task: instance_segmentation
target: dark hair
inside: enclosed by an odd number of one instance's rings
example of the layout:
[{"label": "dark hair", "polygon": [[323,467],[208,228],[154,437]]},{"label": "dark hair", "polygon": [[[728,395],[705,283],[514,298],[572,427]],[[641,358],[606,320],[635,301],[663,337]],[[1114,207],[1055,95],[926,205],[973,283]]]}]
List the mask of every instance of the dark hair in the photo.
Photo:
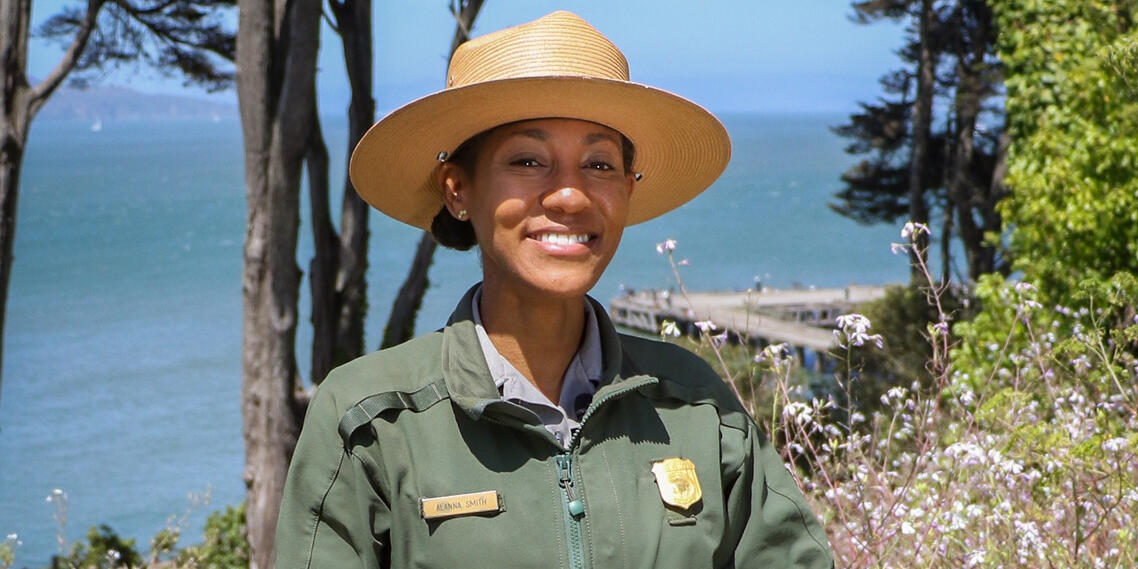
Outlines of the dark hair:
[{"label": "dark hair", "polygon": [[[473,226],[469,220],[460,220],[451,215],[444,204],[431,222],[431,233],[437,243],[445,247],[462,251],[466,251],[478,244]],[[478,156],[485,141],[493,131],[513,123],[508,123],[481,132],[463,142],[447,159],[447,162],[453,163],[469,175],[474,176]],[[625,173],[630,173],[635,155],[635,148],[632,143],[625,135],[621,134],[622,166]]]},{"label": "dark hair", "polygon": [[[452,215],[444,205],[432,220],[431,233],[437,243],[445,247],[457,250],[464,251],[471,249],[478,243],[472,224],[469,220],[459,220]],[[489,129],[479,133],[463,142],[447,159],[469,175],[473,175],[480,150],[485,140],[494,129]]]}]

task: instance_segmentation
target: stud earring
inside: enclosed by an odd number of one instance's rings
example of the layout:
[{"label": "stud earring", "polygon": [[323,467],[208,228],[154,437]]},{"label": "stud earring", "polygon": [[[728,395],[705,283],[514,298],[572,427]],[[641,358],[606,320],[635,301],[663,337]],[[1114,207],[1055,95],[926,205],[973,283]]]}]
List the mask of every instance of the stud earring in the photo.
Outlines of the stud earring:
[{"label": "stud earring", "polygon": [[460,209],[457,214],[457,218],[460,220],[465,220],[467,216],[467,210],[463,209]]}]

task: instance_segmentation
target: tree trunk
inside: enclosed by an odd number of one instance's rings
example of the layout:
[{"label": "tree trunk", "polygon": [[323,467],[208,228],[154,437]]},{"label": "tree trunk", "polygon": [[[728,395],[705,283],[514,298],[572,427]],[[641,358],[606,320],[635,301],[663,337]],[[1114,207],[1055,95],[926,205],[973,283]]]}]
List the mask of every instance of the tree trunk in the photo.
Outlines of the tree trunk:
[{"label": "tree trunk", "polygon": [[26,101],[29,90],[25,75],[27,51],[27,37],[31,6],[29,0],[0,0],[0,58],[0,80],[0,109],[4,110],[0,127],[0,388],[2,388],[2,349],[7,297],[11,274],[20,174],[28,132],[28,106]]},{"label": "tree trunk", "polygon": [[[413,337],[416,317],[429,284],[428,273],[437,245],[429,232],[424,232],[416,249],[416,255],[408,274],[393,304],[380,348],[396,345]],[[450,51],[451,56],[459,45],[468,39],[470,30],[485,0],[463,0],[452,3],[451,11],[457,21]]]},{"label": "tree trunk", "polygon": [[[1008,193],[1005,181],[1007,173],[1007,154],[1011,140],[1011,136],[1005,124],[998,141],[993,171],[984,200],[984,210],[989,213],[984,219],[985,232],[999,232],[1003,230],[1002,217],[997,209],[997,205]],[[1006,276],[1011,273],[1011,260],[1006,249],[1001,248],[998,252],[1000,257],[993,262],[993,269]]]},{"label": "tree trunk", "polygon": [[12,269],[20,175],[30,124],[41,107],[74,68],[82,51],[86,46],[104,0],[88,0],[87,10],[69,47],[50,74],[33,89],[29,84],[26,74],[31,0],[0,0],[0,109],[2,113],[0,120],[0,387],[2,387],[2,362],[4,325],[6,317],[6,304]]},{"label": "tree trunk", "polygon": [[[935,14],[933,0],[922,0],[920,5],[919,24],[919,48],[917,78],[917,92],[913,110],[911,155],[909,167],[909,216],[911,221],[927,224],[929,217],[928,205],[925,200],[926,176],[929,154],[932,108],[935,86],[935,61],[931,44],[932,39],[930,31]],[[919,233],[916,240],[917,247],[911,252],[914,264],[918,262],[927,263],[928,237]],[[912,274],[913,279],[921,279],[919,272],[914,266]]]},{"label": "tree trunk", "polygon": [[[326,181],[321,195],[312,197],[316,255],[313,261],[312,291],[314,334],[311,379],[314,384],[320,383],[331,369],[362,354],[364,343],[364,319],[366,312],[366,274],[367,264],[369,207],[359,196],[345,173],[341,214],[341,229],[337,234],[330,219],[329,194]],[[344,59],[352,92],[348,113],[348,161],[354,147],[374,121],[375,105],[372,93],[372,72],[373,68],[371,3],[365,0],[347,0],[343,3],[331,1],[330,6],[343,47]],[[319,199],[322,212],[316,211]]]},{"label": "tree trunk", "polygon": [[380,348],[385,348],[400,344],[413,336],[415,319],[425,292],[429,285],[428,272],[433,260],[433,255],[437,247],[437,243],[429,232],[423,232],[416,250],[416,253],[407,277],[396,296]]},{"label": "tree trunk", "polygon": [[[26,136],[21,140],[16,140],[5,137],[0,153],[0,226],[0,345],[2,347],[4,327],[6,316],[6,304],[12,265],[20,171],[23,157],[23,148]],[[3,352],[0,348],[0,370],[2,370]],[[2,388],[2,374],[0,374],[0,388]]]},{"label": "tree trunk", "polygon": [[974,146],[975,126],[980,104],[979,95],[973,90],[978,86],[973,71],[966,69],[970,65],[958,65],[959,80],[955,100],[957,123],[955,150],[952,162],[952,172],[948,190],[950,202],[947,206],[955,208],[959,233],[964,246],[969,278],[974,280],[985,271],[983,232],[978,226],[972,209],[976,203],[976,195],[972,173],[975,157]]},{"label": "tree trunk", "polygon": [[247,488],[246,515],[251,569],[267,569],[273,566],[273,541],[285,475],[297,437],[302,413],[295,394],[299,384],[295,352],[300,272],[295,261],[299,221],[299,194],[301,170],[314,124],[316,63],[321,6],[320,0],[240,0],[237,47],[237,83],[244,141],[247,218],[242,285],[243,296],[242,395],[243,431],[246,449],[245,480]]},{"label": "tree trunk", "polygon": [[313,332],[311,371],[310,379],[316,384],[333,368],[338,316],[337,290],[335,286],[336,272],[340,250],[338,237],[332,224],[329,204],[328,155],[319,120],[317,110],[313,109],[311,113],[312,124],[306,150],[311,218],[315,254],[310,264],[309,275],[312,296],[311,300]]},{"label": "tree trunk", "polygon": [[950,199],[949,207],[955,207],[958,227],[968,265],[968,278],[973,281],[994,269],[995,251],[993,247],[985,244],[985,228],[977,222],[977,213],[982,219],[996,213],[984,211],[985,204],[978,188],[987,180],[977,180],[973,172],[977,172],[975,149],[976,123],[982,106],[985,84],[983,75],[985,70],[985,56],[990,40],[986,23],[991,17],[978,2],[963,2],[959,9],[961,21],[959,25],[963,28],[966,13],[977,21],[970,46],[961,38],[957,47],[957,84],[955,98],[956,127],[954,148],[948,192]]},{"label": "tree trunk", "polygon": [[[337,288],[341,301],[341,307],[337,340],[339,351],[337,363],[344,362],[362,354],[364,350],[364,319],[366,312],[366,279],[370,206],[360,198],[352,184],[345,168],[345,174],[341,212],[340,255],[337,277]],[[345,19],[340,31],[343,39],[346,68],[352,92],[349,108],[348,151],[346,159],[350,161],[350,153],[375,121],[375,101],[373,95],[373,70],[372,3],[367,0],[349,0],[346,4],[347,11],[352,17]]]},{"label": "tree trunk", "polygon": [[951,278],[952,259],[951,258],[951,240],[953,224],[953,209],[946,204],[944,208],[944,217],[940,234],[941,258],[941,272],[940,283],[947,283]]}]

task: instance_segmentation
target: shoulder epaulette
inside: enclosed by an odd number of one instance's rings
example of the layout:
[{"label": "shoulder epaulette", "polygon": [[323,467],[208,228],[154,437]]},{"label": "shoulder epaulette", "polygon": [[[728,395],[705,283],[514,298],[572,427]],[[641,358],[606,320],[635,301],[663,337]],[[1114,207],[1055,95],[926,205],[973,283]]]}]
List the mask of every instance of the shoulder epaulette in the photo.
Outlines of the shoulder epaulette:
[{"label": "shoulder epaulette", "polygon": [[706,404],[716,408],[722,425],[743,431],[747,430],[749,419],[745,412],[723,401],[721,394],[712,389],[691,386],[682,384],[667,378],[660,378],[660,382],[656,385],[647,387],[645,391],[654,391],[664,398],[679,400],[689,404],[697,405]]},{"label": "shoulder epaulette", "polygon": [[338,430],[346,446],[350,446],[349,440],[352,434],[359,428],[369,423],[386,410],[410,410],[416,412],[424,411],[440,401],[448,398],[449,394],[444,380],[440,379],[413,392],[391,391],[374,394],[362,400],[347,411],[339,422]]},{"label": "shoulder epaulette", "polygon": [[[645,373],[656,376],[660,380],[657,384],[645,387],[641,390],[646,393],[654,393],[657,397],[678,400],[691,404],[709,404],[716,408],[722,425],[740,430],[746,431],[750,419],[734,399],[725,386],[721,390],[708,387],[683,384],[660,374],[653,374],[636,363],[628,350],[624,350],[622,364],[624,374]],[[711,371],[711,381],[724,381]],[[729,404],[723,397],[731,397],[727,400],[737,404]]]}]

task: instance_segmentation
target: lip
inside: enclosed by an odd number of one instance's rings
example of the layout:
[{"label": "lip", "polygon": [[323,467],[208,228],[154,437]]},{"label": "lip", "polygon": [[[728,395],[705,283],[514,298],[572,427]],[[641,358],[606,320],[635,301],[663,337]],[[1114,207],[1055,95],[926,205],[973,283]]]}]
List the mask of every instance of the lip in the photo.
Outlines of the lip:
[{"label": "lip", "polygon": [[[557,256],[573,256],[589,253],[598,241],[598,233],[581,230],[572,230],[565,228],[548,228],[528,233],[527,239],[537,245],[539,249],[549,254]],[[582,237],[588,237],[582,242]]]}]

